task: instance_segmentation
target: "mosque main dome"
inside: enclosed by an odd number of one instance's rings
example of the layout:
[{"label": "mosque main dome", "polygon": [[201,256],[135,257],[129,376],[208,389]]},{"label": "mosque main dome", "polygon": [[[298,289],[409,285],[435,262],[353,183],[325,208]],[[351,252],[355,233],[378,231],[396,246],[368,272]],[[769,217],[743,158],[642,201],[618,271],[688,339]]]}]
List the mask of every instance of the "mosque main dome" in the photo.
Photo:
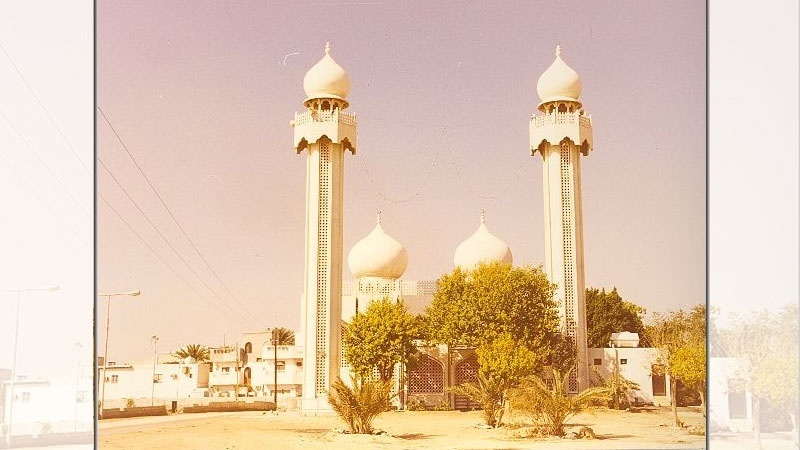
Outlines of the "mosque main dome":
[{"label": "mosque main dome", "polygon": [[580,96],[582,87],[580,78],[578,74],[561,59],[561,48],[557,45],[555,59],[540,77],[537,84],[537,92],[542,103],[554,101],[578,101]]},{"label": "mosque main dome", "polygon": [[351,87],[351,82],[350,78],[346,72],[330,55],[330,46],[328,42],[325,49],[325,54],[322,59],[309,69],[305,75],[303,82],[303,86],[308,100],[316,98],[331,98],[345,100]]},{"label": "mosque main dome", "polygon": [[482,263],[501,262],[511,264],[513,263],[512,253],[510,247],[503,241],[491,233],[486,226],[485,221],[485,216],[482,212],[481,217],[481,222],[476,232],[457,247],[454,258],[454,265],[465,270],[472,270]]},{"label": "mosque main dome", "polygon": [[373,231],[353,246],[348,257],[348,265],[350,270],[356,278],[371,277],[394,279],[400,278],[407,268],[408,262],[407,252],[403,245],[385,232],[381,225],[380,215]]}]

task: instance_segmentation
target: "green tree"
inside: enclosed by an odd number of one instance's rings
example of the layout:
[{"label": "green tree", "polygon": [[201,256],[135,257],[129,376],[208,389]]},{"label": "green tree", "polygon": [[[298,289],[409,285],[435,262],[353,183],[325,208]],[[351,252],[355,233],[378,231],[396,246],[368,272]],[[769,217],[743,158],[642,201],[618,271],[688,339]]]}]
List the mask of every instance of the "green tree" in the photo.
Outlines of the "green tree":
[{"label": "green tree", "polygon": [[369,376],[374,369],[378,370],[381,380],[389,380],[392,376],[395,365],[399,363],[406,364],[411,356],[416,350],[413,341],[418,335],[417,318],[408,312],[406,307],[403,303],[383,299],[371,302],[364,313],[358,314],[344,328],[342,341],[344,345],[345,359],[356,375],[362,377]]},{"label": "green tree", "polygon": [[[704,346],[706,335],[706,305],[698,305],[688,312],[681,310],[675,311],[665,314],[655,313],[652,322],[645,326],[645,340],[652,347],[659,350],[655,361],[656,367],[663,368],[664,372],[670,377],[670,401],[676,427],[682,425],[678,415],[677,407],[678,403],[678,379],[685,383],[697,380],[698,372],[702,370],[702,378],[705,379],[705,358],[698,360],[698,352],[692,349],[700,343]],[[680,378],[689,375],[689,381]]]},{"label": "green tree", "polygon": [[643,334],[644,330],[642,315],[645,311],[642,307],[626,301],[619,295],[616,286],[608,293],[605,289],[587,288],[585,294],[587,325],[587,332],[588,348],[600,348],[607,347],[612,333],[626,331]]},{"label": "green tree", "polygon": [[573,396],[569,395],[566,390],[570,371],[562,372],[556,368],[552,368],[543,376],[534,375],[528,378],[522,386],[513,390],[510,395],[512,407],[517,410],[527,414],[537,423],[546,427],[549,434],[556,436],[565,436],[564,426],[568,420],[587,408],[594,402],[600,400],[608,400],[610,393],[608,388],[603,386],[590,387]]},{"label": "green tree", "polygon": [[427,337],[432,342],[445,344],[449,347],[460,345],[475,347],[492,342],[504,333],[508,333],[514,342],[544,356],[548,355],[559,323],[558,314],[553,296],[555,285],[549,282],[541,267],[528,267],[514,268],[508,263],[479,264],[473,271],[465,271],[459,268],[439,279],[432,303],[424,313]]},{"label": "green tree", "polygon": [[496,428],[501,426],[509,389],[516,387],[524,378],[528,376],[543,363],[543,357],[529,350],[525,347],[517,345],[508,333],[503,333],[495,340],[490,343],[482,345],[476,349],[477,359],[479,364],[478,383],[467,383],[454,389],[455,393],[466,396],[481,404],[486,424]]},{"label": "green tree", "polygon": [[294,331],[283,327],[276,327],[273,332],[277,334],[277,345],[287,346],[291,346],[295,345],[295,335]]},{"label": "green tree", "polygon": [[718,336],[724,353],[739,360],[739,377],[745,381],[745,387],[752,394],[753,427],[754,438],[758,448],[762,448],[761,435],[761,399],[765,400],[774,406],[784,410],[789,414],[793,427],[792,434],[797,447],[798,373],[798,342],[797,305],[788,305],[777,311],[764,311],[749,313],[745,316],[733,316],[727,325],[718,329]]},{"label": "green tree", "polygon": [[190,344],[175,352],[174,355],[175,356],[182,359],[188,358],[192,358],[199,363],[211,360],[210,359],[210,353],[208,347],[198,344]]}]

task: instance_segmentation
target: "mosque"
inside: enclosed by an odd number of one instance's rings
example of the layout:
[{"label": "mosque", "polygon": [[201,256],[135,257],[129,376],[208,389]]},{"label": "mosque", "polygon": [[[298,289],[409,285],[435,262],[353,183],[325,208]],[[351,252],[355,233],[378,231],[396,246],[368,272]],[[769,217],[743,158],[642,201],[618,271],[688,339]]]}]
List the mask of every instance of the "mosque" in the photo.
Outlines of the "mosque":
[{"label": "mosque", "polygon": [[[342,323],[346,323],[359,311],[365,310],[370,301],[386,297],[404,302],[412,313],[419,313],[431,302],[436,285],[434,280],[411,281],[401,279],[410,261],[405,248],[385,231],[379,213],[375,228],[349,251],[347,263],[355,281],[343,283],[343,172],[346,152],[357,154],[357,120],[354,114],[346,112],[351,81],[345,70],[332,59],[330,45],[326,45],[324,56],[306,74],[303,81],[305,111],[297,112],[290,123],[294,132],[294,148],[297,154],[307,153],[304,291],[301,297],[301,327],[298,344],[302,343],[304,372],[300,408],[305,411],[328,410],[327,390],[338,377],[347,378],[349,370],[343,360],[341,339]],[[564,62],[557,46],[554,61],[538,80],[539,114],[532,116],[529,124],[531,156],[540,155],[542,162],[545,234],[545,273],[558,287],[554,298],[559,303],[562,331],[578,344],[578,368],[569,381],[569,390],[575,393],[589,385],[589,355],[586,327],[581,189],[581,155],[587,156],[593,147],[591,118],[585,114],[580,101],[581,81],[577,73]],[[427,404],[447,403],[454,408],[469,407],[467,399],[447,394],[446,388],[477,378],[477,361],[472,349],[458,350],[454,365],[446,364],[444,350],[424,348],[422,360],[409,375],[408,395],[424,398]],[[468,270],[483,262],[500,261],[513,264],[511,247],[488,230],[485,214],[481,213],[477,231],[455,249],[454,264]]]}]

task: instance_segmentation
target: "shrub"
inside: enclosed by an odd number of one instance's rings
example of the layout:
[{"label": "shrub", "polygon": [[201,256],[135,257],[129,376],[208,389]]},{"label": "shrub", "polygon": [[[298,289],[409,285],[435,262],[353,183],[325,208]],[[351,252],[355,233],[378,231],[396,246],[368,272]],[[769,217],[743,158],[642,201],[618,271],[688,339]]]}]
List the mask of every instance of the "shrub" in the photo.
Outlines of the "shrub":
[{"label": "shrub", "polygon": [[383,381],[360,377],[352,377],[352,388],[338,378],[332,385],[332,391],[328,391],[328,401],[340,418],[348,424],[351,434],[371,434],[374,430],[371,422],[380,414],[390,408],[393,395],[391,394],[392,386],[391,381]]},{"label": "shrub", "polygon": [[425,399],[421,397],[412,398],[407,405],[406,409],[410,411],[426,411],[427,409]]},{"label": "shrub", "polygon": [[610,398],[610,390],[604,386],[597,386],[588,388],[573,396],[568,395],[565,389],[571,370],[562,375],[558,369],[551,368],[545,377],[532,376],[524,382],[522,386],[510,391],[510,398],[513,408],[527,414],[538,424],[544,426],[551,435],[558,436],[565,436],[564,424],[572,417],[587,408],[593,400]]},{"label": "shrub", "polygon": [[489,426],[496,428],[500,426],[502,417],[504,411],[503,398],[505,390],[503,384],[495,378],[486,376],[480,370],[477,377],[479,382],[467,382],[450,390],[457,395],[462,395],[481,405],[484,419]]},{"label": "shrub", "polygon": [[128,398],[126,401],[126,408],[131,408],[135,407],[135,402],[133,398]]},{"label": "shrub", "polygon": [[434,411],[448,411],[452,410],[450,403],[445,399],[441,399],[434,407]]}]

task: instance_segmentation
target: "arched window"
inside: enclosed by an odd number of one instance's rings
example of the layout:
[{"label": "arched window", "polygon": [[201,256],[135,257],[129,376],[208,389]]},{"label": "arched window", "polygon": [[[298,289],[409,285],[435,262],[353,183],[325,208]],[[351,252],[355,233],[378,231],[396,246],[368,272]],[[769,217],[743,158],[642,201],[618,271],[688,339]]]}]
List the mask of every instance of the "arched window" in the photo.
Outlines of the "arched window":
[{"label": "arched window", "polygon": [[252,352],[252,344],[251,342],[247,342],[245,345],[245,351],[247,354],[251,354]]},{"label": "arched window", "polygon": [[423,354],[409,372],[409,390],[410,394],[442,394],[444,391],[444,373],[443,366],[441,362],[428,355]]}]

